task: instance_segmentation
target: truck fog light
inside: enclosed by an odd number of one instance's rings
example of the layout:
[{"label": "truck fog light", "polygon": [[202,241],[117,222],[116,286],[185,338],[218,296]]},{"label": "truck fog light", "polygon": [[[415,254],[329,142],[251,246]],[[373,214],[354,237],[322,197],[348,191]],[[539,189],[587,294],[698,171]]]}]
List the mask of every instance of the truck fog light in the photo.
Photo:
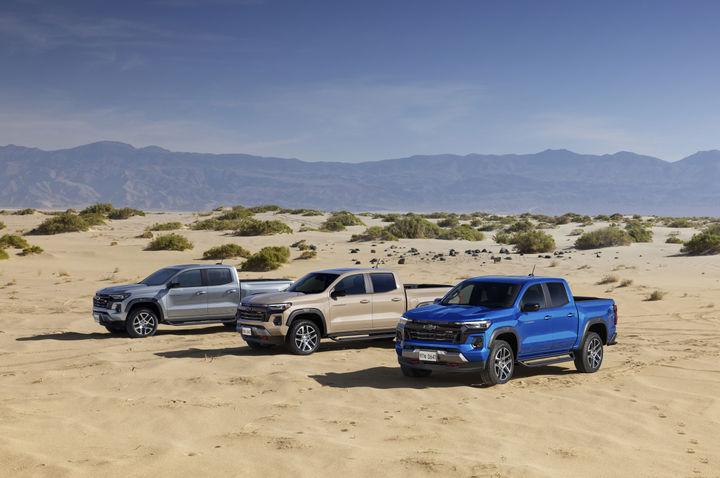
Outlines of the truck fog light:
[{"label": "truck fog light", "polygon": [[396,342],[400,343],[401,341],[402,343],[403,336],[401,331],[400,330],[396,330]]},{"label": "truck fog light", "polygon": [[277,315],[273,317],[273,324],[276,326],[280,326],[282,322],[282,316],[278,315]]},{"label": "truck fog light", "polygon": [[116,304],[115,308],[116,312],[120,312],[121,310],[121,304],[119,303],[117,304]]},{"label": "truck fog light", "polygon": [[483,336],[478,336],[473,339],[471,344],[473,348],[477,349],[483,347]]}]

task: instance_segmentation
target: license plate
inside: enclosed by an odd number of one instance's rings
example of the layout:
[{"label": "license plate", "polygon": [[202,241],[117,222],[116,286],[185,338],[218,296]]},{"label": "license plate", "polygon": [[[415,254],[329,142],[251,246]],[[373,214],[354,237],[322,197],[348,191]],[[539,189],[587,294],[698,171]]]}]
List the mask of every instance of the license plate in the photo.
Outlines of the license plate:
[{"label": "license plate", "polygon": [[249,336],[252,335],[252,331],[250,327],[242,327],[241,330],[241,335],[245,335]]},{"label": "license plate", "polygon": [[100,315],[98,314],[93,314],[94,320],[96,323],[100,323]]},{"label": "license plate", "polygon": [[436,351],[419,351],[419,360],[423,361],[436,362],[437,362],[438,358],[438,355]]}]

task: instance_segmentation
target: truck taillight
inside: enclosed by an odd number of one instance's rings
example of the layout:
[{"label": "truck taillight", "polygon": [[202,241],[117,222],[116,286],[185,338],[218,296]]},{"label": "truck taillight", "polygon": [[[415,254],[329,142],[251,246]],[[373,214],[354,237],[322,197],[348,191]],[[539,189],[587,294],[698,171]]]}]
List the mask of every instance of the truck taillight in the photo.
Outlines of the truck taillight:
[{"label": "truck taillight", "polygon": [[618,321],[618,315],[617,308],[617,304],[613,304],[614,318],[614,324],[617,325]]}]

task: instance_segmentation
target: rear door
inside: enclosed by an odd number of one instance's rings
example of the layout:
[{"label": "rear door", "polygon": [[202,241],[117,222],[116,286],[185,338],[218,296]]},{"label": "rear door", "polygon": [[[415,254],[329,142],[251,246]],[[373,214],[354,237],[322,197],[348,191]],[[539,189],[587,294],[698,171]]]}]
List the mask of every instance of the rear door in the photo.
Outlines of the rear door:
[{"label": "rear door", "polygon": [[570,302],[568,292],[564,283],[560,282],[547,282],[545,285],[547,289],[547,295],[550,303],[547,312],[551,317],[553,335],[552,348],[553,351],[569,351],[576,341],[578,332],[578,321],[577,310],[574,304]]},{"label": "rear door", "polygon": [[[517,326],[520,343],[519,356],[543,353],[549,351],[552,347],[553,332],[552,329],[551,317],[546,310],[547,306],[544,289],[542,284],[534,284],[527,288],[520,301],[519,306],[518,324]],[[523,312],[523,309],[526,304],[538,304],[540,308],[538,311],[530,312]]]},{"label": "rear door", "polygon": [[330,323],[328,327],[328,333],[363,331],[372,329],[372,306],[371,297],[368,292],[364,273],[348,275],[342,279],[329,291],[345,291],[345,296],[330,297],[329,304]]},{"label": "rear door", "polygon": [[397,284],[394,274],[390,272],[374,272],[369,274],[372,291],[371,299],[372,301],[372,328],[377,330],[388,329],[395,329],[400,317],[405,311],[405,297],[404,289]]},{"label": "rear door", "polygon": [[204,282],[201,269],[193,269],[182,272],[170,281],[178,284],[169,290],[167,296],[167,311],[169,320],[185,320],[202,319],[207,317],[207,288]]},{"label": "rear door", "polygon": [[207,316],[215,318],[230,318],[236,315],[240,295],[239,290],[232,273],[230,269],[226,268],[206,268],[207,278]]}]

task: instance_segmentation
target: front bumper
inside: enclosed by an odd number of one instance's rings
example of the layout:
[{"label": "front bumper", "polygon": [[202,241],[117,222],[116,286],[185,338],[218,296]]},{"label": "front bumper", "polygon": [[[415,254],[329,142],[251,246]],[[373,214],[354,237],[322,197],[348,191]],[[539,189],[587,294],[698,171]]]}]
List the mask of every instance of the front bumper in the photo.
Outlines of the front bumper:
[{"label": "front bumper", "polygon": [[486,361],[468,361],[462,353],[442,350],[436,350],[438,361],[434,362],[423,361],[419,359],[419,353],[421,349],[406,350],[406,348],[398,358],[399,364],[411,367],[425,370],[455,372],[477,372],[485,368]]},{"label": "front bumper", "polygon": [[262,327],[239,323],[238,322],[236,329],[238,333],[240,333],[243,339],[248,342],[254,342],[258,343],[279,345],[284,343],[285,339],[284,335],[272,335],[266,328]]},{"label": "front bumper", "polygon": [[93,308],[92,314],[95,321],[97,323],[104,326],[109,325],[123,323],[125,320],[125,314],[122,312],[118,312],[113,309],[105,309]]}]

